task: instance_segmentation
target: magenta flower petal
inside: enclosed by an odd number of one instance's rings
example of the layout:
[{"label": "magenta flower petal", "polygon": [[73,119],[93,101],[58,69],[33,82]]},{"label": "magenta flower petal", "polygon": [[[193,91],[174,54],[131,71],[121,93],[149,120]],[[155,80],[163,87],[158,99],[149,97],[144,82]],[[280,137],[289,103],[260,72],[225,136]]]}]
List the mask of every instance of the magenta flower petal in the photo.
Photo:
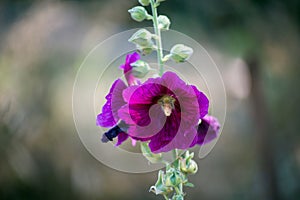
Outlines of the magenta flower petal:
[{"label": "magenta flower petal", "polygon": [[119,118],[117,113],[118,111],[125,103],[122,96],[123,90],[127,87],[124,82],[120,79],[117,79],[113,84],[107,96],[106,97],[107,102],[105,104],[102,109],[102,113],[98,114],[96,121],[96,125],[98,126],[107,127],[111,127],[117,124]]},{"label": "magenta flower petal", "polygon": [[194,86],[192,84],[192,87],[194,91],[197,96],[199,107],[199,117],[200,119],[204,117],[204,116],[208,114],[209,102],[208,98]]},{"label": "magenta flower petal", "polygon": [[179,127],[179,123],[181,122],[178,122],[175,115],[170,115],[172,116],[168,117],[166,122],[165,125],[162,130],[152,137],[150,142],[149,145],[150,148],[152,152],[156,152],[162,149],[162,147],[166,146],[168,144],[173,140],[177,133]]},{"label": "magenta flower petal", "polygon": [[133,75],[131,71],[132,69],[132,68],[131,64],[135,62],[140,59],[140,55],[138,53],[134,52],[135,53],[129,54],[127,55],[126,58],[125,64],[121,65],[120,68],[124,70],[124,74],[127,81],[128,85],[134,85],[139,82]]},{"label": "magenta flower petal", "polygon": [[183,80],[178,77],[178,75],[172,72],[167,72],[163,74],[162,78],[163,84],[168,86],[168,89],[175,92],[175,91],[180,89],[184,89],[187,85]]},{"label": "magenta flower petal", "polygon": [[217,137],[219,133],[220,127],[220,125],[218,121],[215,117],[207,115],[206,115],[198,126],[197,131],[197,135],[190,146],[191,147],[195,146],[196,144],[201,145],[205,144],[211,141]]},{"label": "magenta flower petal", "polygon": [[127,132],[132,138],[141,141],[146,141],[150,139],[153,135],[161,130],[164,125],[165,120],[166,122],[166,118],[164,115],[161,111],[161,107],[157,105],[153,105],[150,109],[146,106],[138,105],[134,105],[129,108],[128,104],[122,107],[119,111],[119,117],[129,126]]},{"label": "magenta flower petal", "polygon": [[128,137],[129,137],[127,133],[123,132],[120,132],[117,136],[118,140],[116,144],[116,146],[117,146],[121,145],[124,141],[128,139]]}]

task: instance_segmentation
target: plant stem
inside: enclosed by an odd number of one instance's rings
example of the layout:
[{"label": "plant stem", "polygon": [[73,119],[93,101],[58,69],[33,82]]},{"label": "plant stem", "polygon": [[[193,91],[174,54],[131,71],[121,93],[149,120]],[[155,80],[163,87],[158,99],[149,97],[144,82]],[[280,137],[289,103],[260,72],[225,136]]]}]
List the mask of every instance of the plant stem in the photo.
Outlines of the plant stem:
[{"label": "plant stem", "polygon": [[157,9],[157,5],[155,1],[156,0],[150,0],[150,1],[152,12],[153,20],[152,18],[154,30],[157,37],[156,41],[157,51],[157,60],[159,67],[159,74],[161,77],[164,71],[163,60],[162,61],[163,55],[162,44],[161,39],[161,35],[160,30],[158,26],[158,22],[157,17],[158,19]]},{"label": "plant stem", "polygon": [[171,151],[173,152],[172,153],[174,161],[177,159],[178,153],[177,155],[177,150],[175,149]]},{"label": "plant stem", "polygon": [[177,194],[180,195],[182,194],[178,187],[174,187]]},{"label": "plant stem", "polygon": [[179,186],[180,193],[183,194],[183,183],[180,183]]}]

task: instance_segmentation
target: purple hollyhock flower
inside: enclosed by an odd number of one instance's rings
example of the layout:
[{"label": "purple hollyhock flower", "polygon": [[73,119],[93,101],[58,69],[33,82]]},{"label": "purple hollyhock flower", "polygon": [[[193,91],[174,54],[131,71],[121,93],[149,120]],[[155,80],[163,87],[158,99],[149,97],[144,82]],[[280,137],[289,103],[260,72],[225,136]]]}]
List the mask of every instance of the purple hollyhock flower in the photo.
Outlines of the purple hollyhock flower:
[{"label": "purple hollyhock flower", "polygon": [[[144,84],[129,87],[123,91],[123,98],[127,104],[124,105],[118,112],[120,119],[124,121],[128,126],[127,134],[134,139],[145,141],[150,140],[149,146],[152,152],[156,153],[169,151],[176,148],[181,149],[186,149],[197,144],[202,145],[201,139],[207,135],[207,129],[201,128],[207,124],[210,126],[213,122],[217,124],[217,121],[209,120],[204,117],[207,115],[209,103],[207,97],[194,86],[188,85],[173,72],[167,72],[161,77],[148,79]],[[203,119],[203,122],[198,125],[199,119]],[[215,125],[214,127],[219,127],[219,125]]]},{"label": "purple hollyhock flower", "polygon": [[[102,109],[102,113],[97,115],[96,124],[97,126],[108,127],[108,128],[113,127],[104,134],[102,140],[103,142],[112,141],[114,137],[118,137],[118,141],[116,145],[117,146],[119,145],[128,138],[128,134],[126,132],[127,126],[118,118],[118,111],[122,106],[126,104],[122,96],[123,90],[127,88],[127,86],[121,79],[117,79],[112,85],[110,90],[106,98],[106,102]],[[140,59],[140,57],[138,53],[135,52],[126,56],[125,64],[121,65],[120,68],[124,70],[124,72],[128,85],[133,85],[139,82],[131,73],[132,68],[130,64]]]}]

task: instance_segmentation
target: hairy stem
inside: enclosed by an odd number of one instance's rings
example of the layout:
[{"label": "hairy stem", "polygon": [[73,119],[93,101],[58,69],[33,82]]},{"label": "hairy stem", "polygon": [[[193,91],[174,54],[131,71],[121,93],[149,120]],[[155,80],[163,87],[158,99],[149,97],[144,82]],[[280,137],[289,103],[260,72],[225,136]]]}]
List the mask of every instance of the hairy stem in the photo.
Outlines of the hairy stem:
[{"label": "hairy stem", "polygon": [[155,1],[156,0],[150,0],[151,7],[152,11],[153,19],[152,18],[154,30],[155,31],[155,35],[157,36],[156,40],[157,52],[157,60],[159,67],[159,74],[161,77],[164,71],[163,60],[162,61],[163,55],[162,45],[161,38],[161,33],[159,28],[158,27],[158,22],[157,17],[158,19],[157,9],[157,5]]}]

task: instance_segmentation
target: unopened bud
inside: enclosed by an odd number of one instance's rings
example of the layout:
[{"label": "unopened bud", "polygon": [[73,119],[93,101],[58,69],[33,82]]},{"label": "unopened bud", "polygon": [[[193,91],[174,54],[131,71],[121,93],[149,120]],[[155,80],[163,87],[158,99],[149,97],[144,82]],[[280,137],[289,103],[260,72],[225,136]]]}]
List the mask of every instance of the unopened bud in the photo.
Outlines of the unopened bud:
[{"label": "unopened bud", "polygon": [[179,171],[175,170],[172,169],[171,171],[166,173],[165,182],[166,186],[177,186],[184,181],[183,180],[183,179]]},{"label": "unopened bud", "polygon": [[158,27],[162,30],[169,30],[170,25],[171,23],[168,17],[164,15],[160,15],[157,20],[158,20]]},{"label": "unopened bud", "polygon": [[172,47],[171,51],[170,51],[172,59],[176,62],[183,62],[187,60],[192,54],[193,53],[193,49],[189,47],[182,44],[176,44],[176,45]]},{"label": "unopened bud", "polygon": [[157,195],[159,194],[163,194],[165,195],[171,192],[172,192],[173,189],[172,188],[165,185],[165,176],[163,171],[161,170],[160,170],[158,175],[158,179],[154,186],[151,186],[149,191],[153,192]]},{"label": "unopened bud", "polygon": [[185,173],[190,174],[194,174],[198,171],[198,167],[196,162],[193,160],[189,160],[187,163],[186,160],[182,160],[181,164],[180,162],[180,167],[181,171],[183,171]]},{"label": "unopened bud", "polygon": [[136,45],[138,52],[142,54],[142,55],[146,55],[151,54],[154,49],[155,51],[155,47],[156,48],[154,44],[153,45],[153,42],[151,46],[144,46]]},{"label": "unopened bud", "polygon": [[139,60],[131,64],[132,68],[133,77],[134,75],[137,78],[144,78],[150,70],[150,68],[149,64],[141,60]]},{"label": "unopened bud", "polygon": [[144,6],[148,6],[150,2],[150,0],[138,0],[140,4]]},{"label": "unopened bud", "polygon": [[132,19],[134,19],[136,21],[140,22],[146,19],[149,15],[144,7],[140,6],[135,6],[137,7],[134,7],[128,10],[128,11],[131,15]]},{"label": "unopened bud", "polygon": [[152,46],[153,44],[152,39],[152,35],[148,30],[144,29],[140,29],[131,36],[128,41],[141,46]]}]

